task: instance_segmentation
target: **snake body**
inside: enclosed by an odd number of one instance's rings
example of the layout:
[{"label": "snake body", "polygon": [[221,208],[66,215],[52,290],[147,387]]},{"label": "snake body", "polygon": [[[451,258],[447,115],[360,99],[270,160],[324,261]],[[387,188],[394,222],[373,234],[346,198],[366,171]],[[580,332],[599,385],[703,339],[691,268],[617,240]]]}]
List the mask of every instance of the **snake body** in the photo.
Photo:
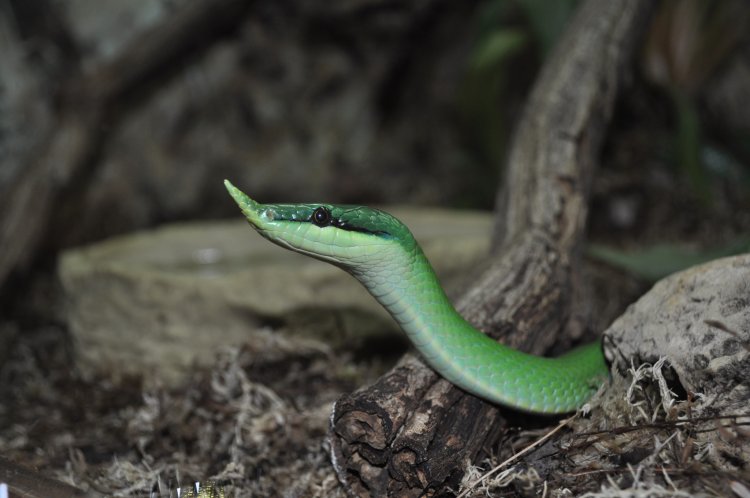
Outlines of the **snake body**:
[{"label": "snake body", "polygon": [[446,379],[463,389],[489,401],[527,412],[552,414],[572,411],[583,405],[609,375],[599,342],[576,348],[558,358],[545,358],[527,354],[503,345],[493,340],[467,322],[450,303],[429,262],[407,227],[394,217],[380,210],[365,207],[322,204],[261,204],[254,201],[226,180],[225,186],[249,222],[263,237],[283,247],[339,266],[357,278],[380,304],[386,308],[430,366]]}]

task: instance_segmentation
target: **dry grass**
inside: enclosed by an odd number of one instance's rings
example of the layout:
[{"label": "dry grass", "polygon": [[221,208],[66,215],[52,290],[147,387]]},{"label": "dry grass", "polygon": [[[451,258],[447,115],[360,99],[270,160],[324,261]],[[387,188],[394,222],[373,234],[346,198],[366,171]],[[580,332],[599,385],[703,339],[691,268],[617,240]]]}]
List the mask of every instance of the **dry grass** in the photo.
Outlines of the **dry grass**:
[{"label": "dry grass", "polygon": [[22,344],[2,370],[3,399],[15,409],[0,413],[9,422],[0,424],[0,452],[14,461],[48,470],[44,473],[84,489],[91,489],[108,496],[151,496],[152,491],[171,497],[179,486],[188,491],[195,482],[207,483],[213,481],[219,484],[227,498],[257,496],[342,496],[329,464],[326,440],[331,403],[339,396],[383,368],[366,365],[353,375],[350,361],[343,361],[322,345],[287,339],[278,334],[273,350],[255,351],[251,346],[223,349],[209,370],[195,370],[193,377],[177,388],[144,390],[137,379],[84,379],[64,366],[73,360],[53,347],[46,358],[36,343],[33,348]]},{"label": "dry grass", "polygon": [[[377,375],[372,366],[353,371],[353,364],[319,344],[298,342],[278,334],[272,350],[256,351],[250,346],[223,349],[208,370],[195,370],[193,377],[177,388],[144,390],[138,379],[84,379],[67,367],[74,361],[54,338],[61,331],[50,329],[19,343],[0,373],[5,410],[0,413],[6,423],[0,424],[0,452],[16,462],[35,465],[65,482],[110,496],[174,496],[178,487],[188,491],[195,481],[202,483],[205,498],[209,482],[216,481],[226,497],[274,496],[335,497],[344,495],[331,469],[326,441],[331,404],[340,394]],[[579,414],[556,427],[559,433],[549,434],[549,420],[523,424],[526,429],[509,432],[481,467],[487,469],[508,460],[491,475],[483,477],[479,467],[469,467],[461,489],[471,497],[496,497],[517,495],[611,497],[743,496],[749,487],[746,469],[728,464],[720,447],[750,436],[748,414],[709,414],[699,393],[682,400],[671,387],[669,361],[662,359],[652,365],[633,366],[622,376],[618,376],[590,403],[590,415]]]},{"label": "dry grass", "polygon": [[[645,364],[629,369],[625,376],[618,376],[592,402],[591,417],[575,417],[566,421],[567,433],[527,456],[487,479],[479,479],[484,471],[472,466],[462,483],[471,498],[533,494],[552,497],[567,496],[581,495],[589,498],[702,497],[740,495],[747,488],[750,476],[741,463],[730,469],[721,458],[715,440],[749,437],[750,414],[703,415],[702,396],[697,395],[681,400],[670,388],[668,360],[663,357],[654,364]],[[536,433],[520,432],[512,443],[482,464],[489,469],[522,441],[526,444],[539,439]]]}]

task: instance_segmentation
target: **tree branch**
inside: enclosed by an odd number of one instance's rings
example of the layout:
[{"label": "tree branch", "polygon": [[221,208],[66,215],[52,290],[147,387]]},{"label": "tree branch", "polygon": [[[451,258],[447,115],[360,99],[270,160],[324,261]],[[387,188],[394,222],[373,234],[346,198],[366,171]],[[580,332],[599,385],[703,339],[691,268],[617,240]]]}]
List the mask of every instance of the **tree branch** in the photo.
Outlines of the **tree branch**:
[{"label": "tree branch", "polygon": [[[606,2],[590,0],[582,5],[540,74],[513,141],[503,191],[499,197],[493,261],[473,287],[460,298],[457,308],[477,327],[508,344],[538,354],[545,352],[558,336],[578,333],[570,324],[574,302],[578,252],[583,235],[592,174],[621,79],[646,20],[652,2],[621,0]],[[338,400],[331,418],[331,445],[335,471],[349,494],[360,496],[419,496],[426,490],[439,490],[459,483],[466,461],[475,458],[485,445],[493,443],[505,427],[501,410],[462,391],[442,379],[418,359],[409,355],[373,385]]]}]

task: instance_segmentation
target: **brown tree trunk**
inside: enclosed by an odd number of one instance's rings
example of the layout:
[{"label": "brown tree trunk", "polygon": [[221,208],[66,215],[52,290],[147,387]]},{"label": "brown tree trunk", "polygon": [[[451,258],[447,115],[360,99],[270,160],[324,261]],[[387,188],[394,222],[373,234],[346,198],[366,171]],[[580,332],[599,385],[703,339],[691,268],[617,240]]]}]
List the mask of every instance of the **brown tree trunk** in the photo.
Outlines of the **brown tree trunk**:
[{"label": "brown tree trunk", "polygon": [[[619,87],[648,16],[651,4],[648,0],[588,0],[581,7],[543,69],[532,92],[511,147],[509,165],[498,204],[494,256],[487,270],[459,301],[457,308],[477,327],[508,344],[536,354],[544,353],[556,341],[573,339],[582,333],[573,312],[577,291],[578,255],[584,230],[591,179]],[[438,493],[447,486],[456,487],[466,466],[486,445],[491,445],[504,430],[502,409],[463,392],[442,379],[416,357],[409,355],[373,385],[338,400],[332,415],[331,445],[334,465],[339,478],[349,493],[356,496],[415,496]]]}]

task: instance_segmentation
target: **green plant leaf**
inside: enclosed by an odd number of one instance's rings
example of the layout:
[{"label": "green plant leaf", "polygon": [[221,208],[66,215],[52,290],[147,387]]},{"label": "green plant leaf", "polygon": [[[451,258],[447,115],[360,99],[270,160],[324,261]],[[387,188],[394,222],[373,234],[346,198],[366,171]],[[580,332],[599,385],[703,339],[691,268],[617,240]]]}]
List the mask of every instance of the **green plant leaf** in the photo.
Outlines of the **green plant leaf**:
[{"label": "green plant leaf", "polygon": [[677,161],[693,192],[703,204],[707,206],[711,205],[712,197],[708,172],[702,162],[701,154],[702,142],[700,117],[694,101],[676,90],[673,95],[677,124],[676,137]]},{"label": "green plant leaf", "polygon": [[500,64],[510,56],[516,53],[527,43],[528,37],[522,30],[513,28],[504,28],[495,30],[485,37],[484,39],[477,47],[472,58],[472,67],[476,70],[482,70],[496,66]]},{"label": "green plant leaf", "polygon": [[716,259],[750,251],[750,236],[736,241],[726,247],[703,251],[694,250],[677,244],[661,244],[627,251],[597,244],[590,245],[586,251],[589,256],[650,282],[655,282],[675,272]]}]

